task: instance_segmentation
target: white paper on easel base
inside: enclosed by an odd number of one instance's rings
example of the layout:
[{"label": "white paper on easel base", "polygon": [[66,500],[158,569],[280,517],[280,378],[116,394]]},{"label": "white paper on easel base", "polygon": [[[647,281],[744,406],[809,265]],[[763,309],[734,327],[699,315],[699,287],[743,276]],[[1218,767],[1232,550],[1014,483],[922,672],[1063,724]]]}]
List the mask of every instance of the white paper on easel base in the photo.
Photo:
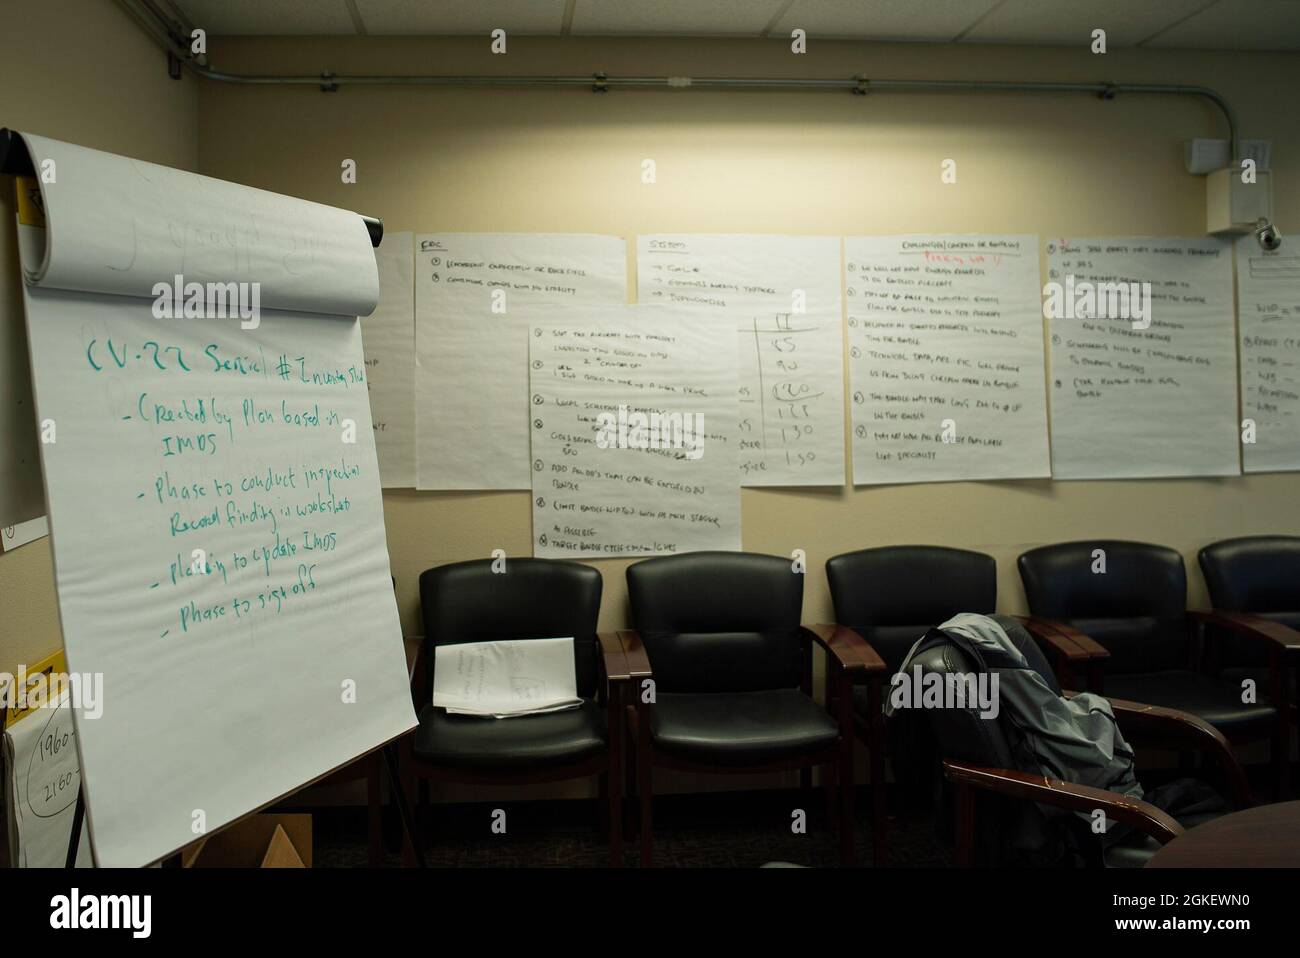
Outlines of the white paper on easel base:
[{"label": "white paper on easel base", "polygon": [[573,637],[546,639],[512,640],[440,645],[436,647],[432,704],[454,714],[495,718],[516,717],[570,709],[582,704],[576,689],[576,672]]},{"label": "white paper on easel base", "polygon": [[0,528],[0,549],[6,552],[11,551],[48,535],[48,522],[46,517],[42,516],[37,518],[11,526]]},{"label": "white paper on easel base", "polygon": [[1032,478],[1050,476],[1037,237],[1025,235],[910,235],[882,237],[849,237],[845,242],[850,348],[851,407],[853,414],[853,480],[855,484]]},{"label": "white paper on easel base", "polygon": [[421,489],[528,489],[527,365],[528,347],[524,308],[541,304],[567,305],[622,304],[626,301],[626,244],[620,237],[578,234],[492,234],[438,233],[416,236],[416,343],[417,487]]},{"label": "white paper on easel base", "polygon": [[[1050,404],[1053,477],[1059,479],[1139,478],[1234,475],[1240,473],[1230,244],[1215,238],[1150,237],[1062,238],[1047,240],[1049,282],[1059,284],[1060,309],[1045,301],[1050,317]],[[1106,294],[1105,313],[1124,312],[1120,289],[1145,300],[1144,284],[1149,284],[1149,315],[1129,307],[1130,316],[1093,318],[1078,314],[1089,290]]]},{"label": "white paper on easel base", "polygon": [[534,556],[549,558],[605,558],[740,549],[740,501],[734,325],[726,314],[671,306],[624,306],[534,311],[530,337],[531,394],[528,409],[532,446]]},{"label": "white paper on easel base", "polygon": [[[36,709],[11,725],[3,735],[10,856],[16,867],[49,868],[65,866],[80,778],[72,715],[65,693],[57,705]],[[78,848],[77,867],[89,867],[92,863],[88,829],[83,827]]]},{"label": "white paper on easel base", "polygon": [[386,233],[376,255],[379,277],[380,299],[373,312],[362,320],[367,377],[377,453],[382,485],[386,488],[405,488],[415,486],[415,412],[414,389],[415,361],[413,264],[412,232]]},{"label": "white paper on easel base", "polygon": [[[93,719],[72,703],[90,836],[98,865],[141,865],[156,860],[347,763],[415,726],[400,629],[391,583],[358,313],[369,313],[379,293],[374,256],[363,221],[355,214],[30,136],[33,162],[56,161],[58,181],[42,188],[48,230],[21,226],[25,303],[38,417],[58,429],[41,450],[64,645],[69,672],[102,676],[102,716]],[[152,289],[178,275],[197,281],[260,283],[261,315],[255,329],[233,318],[155,319]]]},{"label": "white paper on easel base", "polygon": [[672,305],[727,314],[736,327],[737,345],[741,485],[747,486],[841,486],[844,482],[843,341],[841,310],[840,242],[839,237],[726,234],[660,234],[637,236],[638,302],[648,305]]},{"label": "white paper on easel base", "polygon": [[1300,471],[1300,256],[1289,244],[1272,251],[1262,250],[1253,234],[1239,239],[1236,248],[1237,282],[1240,330],[1240,381],[1243,428],[1242,452],[1244,472]]}]

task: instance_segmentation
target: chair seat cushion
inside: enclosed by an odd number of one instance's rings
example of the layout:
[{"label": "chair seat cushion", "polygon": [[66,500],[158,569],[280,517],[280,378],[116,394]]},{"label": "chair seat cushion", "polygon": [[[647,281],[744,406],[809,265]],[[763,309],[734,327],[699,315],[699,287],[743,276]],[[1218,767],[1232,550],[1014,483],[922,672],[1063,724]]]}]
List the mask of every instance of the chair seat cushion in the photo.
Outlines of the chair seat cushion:
[{"label": "chair seat cushion", "polygon": [[820,705],[799,690],[765,690],[748,692],[708,693],[660,693],[651,711],[650,732],[655,748],[685,759],[725,765],[756,765],[788,759],[829,747],[838,739],[838,727]]},{"label": "chair seat cushion", "polygon": [[[1241,688],[1242,682],[1247,679],[1254,680],[1260,698],[1264,698],[1269,694],[1271,679],[1269,667],[1229,667],[1222,669],[1217,676],[1224,682],[1236,688]],[[1289,687],[1289,701],[1296,702],[1297,682],[1296,670],[1288,669],[1285,673]]]},{"label": "chair seat cushion", "polygon": [[607,725],[603,708],[587,699],[578,709],[505,719],[484,718],[449,714],[442,708],[426,705],[420,712],[413,748],[418,757],[441,766],[452,766],[484,770],[497,769],[506,770],[575,763],[588,759],[604,750],[608,742]]},{"label": "chair seat cushion", "polygon": [[1267,688],[1258,688],[1259,701],[1252,703],[1242,703],[1240,684],[1233,684],[1189,670],[1172,670],[1159,672],[1113,675],[1107,674],[1104,679],[1104,692],[1106,696],[1186,711],[1201,718],[1223,732],[1238,731],[1252,725],[1270,723],[1276,715],[1275,710],[1267,698]]}]

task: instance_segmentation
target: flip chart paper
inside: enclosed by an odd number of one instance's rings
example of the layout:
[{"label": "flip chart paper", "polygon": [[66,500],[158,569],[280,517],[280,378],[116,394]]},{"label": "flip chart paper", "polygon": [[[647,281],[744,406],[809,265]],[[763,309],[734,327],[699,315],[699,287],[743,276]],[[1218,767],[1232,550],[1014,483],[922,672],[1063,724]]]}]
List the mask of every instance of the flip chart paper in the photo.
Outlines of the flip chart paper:
[{"label": "flip chart paper", "polygon": [[755,235],[657,234],[637,237],[638,301],[644,304],[678,304],[727,313],[735,322],[738,345],[741,485],[749,486],[843,485],[844,479],[843,349],[841,309],[840,242],[838,237]]},{"label": "flip chart paper", "polygon": [[[10,857],[17,867],[40,868],[60,868],[65,866],[80,778],[72,715],[66,694],[56,706],[37,709],[11,725],[4,733],[4,741]],[[77,867],[90,867],[92,860],[87,829],[83,828],[78,848]]]},{"label": "flip chart paper", "polygon": [[416,236],[416,343],[417,481],[419,489],[529,489],[527,406],[527,330],[522,309],[539,304],[582,305],[626,303],[626,244],[620,237],[577,234],[485,234],[443,233]]},{"label": "flip chart paper", "polygon": [[[69,671],[103,675],[103,715],[91,720],[72,702],[92,845],[99,865],[145,865],[194,840],[196,822],[211,832],[414,727],[400,628],[391,586],[359,323],[352,311],[369,312],[378,293],[373,253],[360,217],[290,200],[243,196],[240,188],[169,170],[142,178],[132,162],[29,136],[33,160],[56,159],[59,183],[44,186],[49,231],[28,230],[20,241],[29,275],[46,277],[24,291],[38,417],[56,424],[57,438],[41,445],[58,595]],[[263,308],[257,329],[242,329],[237,319],[155,319],[148,290],[182,268],[185,274],[240,282],[263,276],[263,301],[297,306],[294,312]],[[118,293],[49,287],[50,276],[92,281],[109,266],[131,264],[132,280],[109,276]],[[133,216],[120,197],[136,189],[143,226],[133,231],[114,225],[113,216]],[[72,223],[106,231],[62,249],[64,209]],[[217,193],[248,219],[218,214]],[[44,274],[35,269],[32,251],[43,252]],[[168,244],[189,237],[178,253]]]},{"label": "flip chart paper", "polygon": [[[1128,478],[1231,475],[1239,473],[1234,334],[1230,245],[1214,238],[1119,237],[1111,238],[1053,238],[1046,243],[1050,282],[1061,298],[1058,310],[1045,295],[1045,308],[1051,316],[1050,381],[1053,476],[1062,479]],[[1150,284],[1150,328],[1134,328],[1143,318],[1086,318],[1089,290],[1118,301],[1118,284]],[[1108,306],[1108,316],[1122,311]]]},{"label": "flip chart paper", "polygon": [[672,307],[637,306],[564,310],[548,321],[541,315],[533,322],[530,338],[531,397],[528,409],[532,441],[534,555],[541,557],[625,557],[740,548],[735,347],[734,326],[727,316]]},{"label": "flip chart paper", "polygon": [[564,638],[516,640],[438,645],[435,651],[433,705],[454,713],[499,718],[561,710],[579,705],[582,701],[577,695],[573,637]]},{"label": "flip chart paper", "polygon": [[1263,251],[1252,234],[1239,240],[1236,251],[1240,336],[1240,374],[1242,417],[1254,423],[1255,441],[1242,443],[1243,468],[1248,473],[1300,470],[1300,255],[1286,246],[1274,251]]},{"label": "flip chart paper", "polygon": [[381,480],[383,487],[413,487],[415,483],[415,408],[414,389],[415,361],[413,259],[413,234],[409,232],[387,233],[375,254],[378,268],[380,293],[378,304],[370,315],[362,321],[367,378]]},{"label": "flip chart paper", "polygon": [[1031,478],[1050,476],[1037,237],[1024,235],[912,235],[845,238],[849,330],[854,484]]}]

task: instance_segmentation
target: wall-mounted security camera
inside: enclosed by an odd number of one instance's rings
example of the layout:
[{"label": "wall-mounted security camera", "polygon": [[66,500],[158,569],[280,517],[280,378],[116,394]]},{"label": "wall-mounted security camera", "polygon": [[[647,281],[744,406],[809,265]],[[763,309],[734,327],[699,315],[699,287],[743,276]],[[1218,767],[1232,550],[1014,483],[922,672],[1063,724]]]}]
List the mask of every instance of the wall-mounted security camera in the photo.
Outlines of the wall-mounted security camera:
[{"label": "wall-mounted security camera", "polygon": [[1267,251],[1277,250],[1282,244],[1282,237],[1280,232],[1267,218],[1261,218],[1258,222],[1255,229],[1255,235],[1261,247]]}]

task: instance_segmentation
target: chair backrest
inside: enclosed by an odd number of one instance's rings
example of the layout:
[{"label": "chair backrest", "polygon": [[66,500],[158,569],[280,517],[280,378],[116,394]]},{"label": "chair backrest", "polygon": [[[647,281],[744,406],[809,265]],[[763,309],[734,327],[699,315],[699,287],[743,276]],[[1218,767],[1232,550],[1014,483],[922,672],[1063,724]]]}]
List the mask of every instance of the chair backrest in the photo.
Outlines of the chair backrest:
[{"label": "chair backrest", "polygon": [[[941,757],[972,764],[1000,768],[1016,769],[1007,723],[1011,722],[1006,709],[1000,709],[997,719],[982,717],[980,705],[973,703],[965,707],[926,709],[925,714]],[[975,665],[956,644],[942,642],[917,654],[908,670],[909,679],[916,665],[920,665],[922,676],[933,673],[943,677],[975,672]],[[1059,695],[1062,689],[1042,651],[1018,622],[999,617],[999,623],[1030,666],[1041,675],[1049,687]]]},{"label": "chair backrest", "polygon": [[1023,553],[1017,562],[1031,614],[1062,621],[1083,631],[1108,650],[1107,671],[1122,674],[1186,668],[1190,666],[1190,642],[1186,614],[1186,573],[1181,555],[1173,549],[1157,545],[1116,540],[1093,540],[1045,546]]},{"label": "chair backrest", "polygon": [[[1212,606],[1218,610],[1249,613],[1280,622],[1292,628],[1300,629],[1300,537],[1273,535],[1233,538],[1213,543],[1200,550],[1198,559],[1209,593]],[[1237,636],[1230,634],[1220,637],[1218,662],[1222,665],[1267,664],[1268,653]]]},{"label": "chair backrest", "polygon": [[993,613],[996,602],[996,561],[984,553],[946,547],[913,545],[870,548],[835,556],[825,563],[837,622],[858,631],[882,657],[891,672],[896,671],[913,644],[927,629],[937,626],[959,612]]},{"label": "chair backrest", "polygon": [[596,692],[599,676],[597,626],[602,590],[602,577],[596,569],[575,562],[530,558],[509,558],[502,573],[493,573],[494,559],[474,560],[431,568],[420,575],[420,592],[425,631],[424,656],[428,688],[433,689],[434,650],[437,645],[507,640],[573,637],[578,695],[591,698]]},{"label": "chair backrest", "polygon": [[645,645],[658,690],[666,692],[713,692],[792,688],[801,684],[803,673],[803,642],[799,635],[804,575],[793,571],[790,558],[738,552],[698,552],[643,560],[628,567],[627,578],[632,620]]},{"label": "chair backrest", "polygon": [[1245,612],[1270,618],[1300,628],[1300,537],[1279,535],[1235,538],[1216,542],[1200,550],[1198,559],[1214,608],[1227,611]]}]

